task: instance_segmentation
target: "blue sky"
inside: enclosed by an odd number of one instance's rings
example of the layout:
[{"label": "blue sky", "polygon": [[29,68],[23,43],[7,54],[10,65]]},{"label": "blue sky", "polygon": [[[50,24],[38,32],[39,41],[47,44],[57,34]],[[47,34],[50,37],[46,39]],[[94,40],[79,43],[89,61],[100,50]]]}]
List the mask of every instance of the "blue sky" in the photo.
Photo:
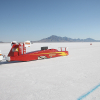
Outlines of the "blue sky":
[{"label": "blue sky", "polygon": [[100,40],[100,0],[0,0],[0,41],[4,41],[5,42],[9,41],[10,42],[15,40],[18,41],[32,40],[34,41],[51,36],[51,35],[55,35],[59,36],[64,37],[64,36],[72,38],[81,38],[79,39],[92,38],[98,40]]}]

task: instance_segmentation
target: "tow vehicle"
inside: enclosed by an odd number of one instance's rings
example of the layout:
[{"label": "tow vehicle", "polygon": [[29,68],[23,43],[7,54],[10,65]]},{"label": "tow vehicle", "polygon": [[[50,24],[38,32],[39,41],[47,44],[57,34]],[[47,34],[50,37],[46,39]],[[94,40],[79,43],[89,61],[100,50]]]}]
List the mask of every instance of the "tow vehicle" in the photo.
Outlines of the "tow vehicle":
[{"label": "tow vehicle", "polygon": [[[26,53],[26,47],[30,47],[31,46],[31,42],[30,41],[26,41],[23,43],[18,43],[15,41],[14,40],[11,44],[12,46],[10,51],[7,57],[6,56],[6,61],[29,61],[43,59],[57,57],[62,56],[66,56],[70,54],[68,53],[70,52],[66,51],[66,47],[64,47],[65,49],[63,52],[62,48],[61,46],[61,51],[59,51],[56,49],[48,49],[48,47],[41,47],[41,50],[34,51]],[[0,58],[1,60],[4,58]]]}]

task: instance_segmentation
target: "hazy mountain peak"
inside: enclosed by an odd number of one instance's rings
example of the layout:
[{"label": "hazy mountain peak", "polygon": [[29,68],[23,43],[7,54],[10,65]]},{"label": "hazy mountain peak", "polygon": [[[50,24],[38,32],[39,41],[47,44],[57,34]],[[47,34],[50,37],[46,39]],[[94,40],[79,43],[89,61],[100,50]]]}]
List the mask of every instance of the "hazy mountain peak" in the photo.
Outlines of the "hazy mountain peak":
[{"label": "hazy mountain peak", "polygon": [[65,37],[58,36],[54,35],[52,35],[48,37],[40,40],[35,42],[100,42],[100,40],[95,40],[91,38],[81,39],[80,38],[76,39],[69,38],[65,36]]}]

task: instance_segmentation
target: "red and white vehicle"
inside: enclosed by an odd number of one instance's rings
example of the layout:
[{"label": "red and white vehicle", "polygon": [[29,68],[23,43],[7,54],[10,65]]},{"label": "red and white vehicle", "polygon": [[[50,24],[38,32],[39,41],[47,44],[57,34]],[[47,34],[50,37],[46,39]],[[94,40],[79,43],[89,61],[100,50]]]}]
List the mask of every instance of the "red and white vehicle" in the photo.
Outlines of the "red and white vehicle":
[{"label": "red and white vehicle", "polygon": [[56,49],[48,49],[48,47],[41,47],[41,50],[30,52],[26,53],[26,47],[30,47],[31,46],[31,42],[30,41],[26,41],[23,43],[18,43],[15,41],[11,43],[12,47],[7,57],[6,56],[6,61],[28,61],[41,59],[50,58],[62,56],[66,56],[70,53],[67,51],[66,50],[66,46],[65,49],[63,52],[61,47],[61,51],[59,51]]}]

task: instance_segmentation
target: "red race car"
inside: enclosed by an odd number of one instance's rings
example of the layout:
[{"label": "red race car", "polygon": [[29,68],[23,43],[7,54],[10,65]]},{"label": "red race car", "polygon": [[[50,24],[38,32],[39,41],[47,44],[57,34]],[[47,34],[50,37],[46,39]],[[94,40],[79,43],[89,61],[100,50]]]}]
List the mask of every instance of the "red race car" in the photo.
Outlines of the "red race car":
[{"label": "red race car", "polygon": [[62,52],[62,48],[61,46],[61,51],[59,51],[56,49],[48,49],[48,47],[41,47],[41,50],[30,52],[26,53],[26,47],[30,47],[31,43],[30,41],[27,41],[23,43],[12,42],[11,46],[12,44],[12,47],[7,57],[6,56],[6,61],[28,61],[41,59],[50,58],[62,56],[66,56],[70,53],[67,51],[66,50],[66,46],[65,48],[64,46],[65,50],[63,51]]}]

